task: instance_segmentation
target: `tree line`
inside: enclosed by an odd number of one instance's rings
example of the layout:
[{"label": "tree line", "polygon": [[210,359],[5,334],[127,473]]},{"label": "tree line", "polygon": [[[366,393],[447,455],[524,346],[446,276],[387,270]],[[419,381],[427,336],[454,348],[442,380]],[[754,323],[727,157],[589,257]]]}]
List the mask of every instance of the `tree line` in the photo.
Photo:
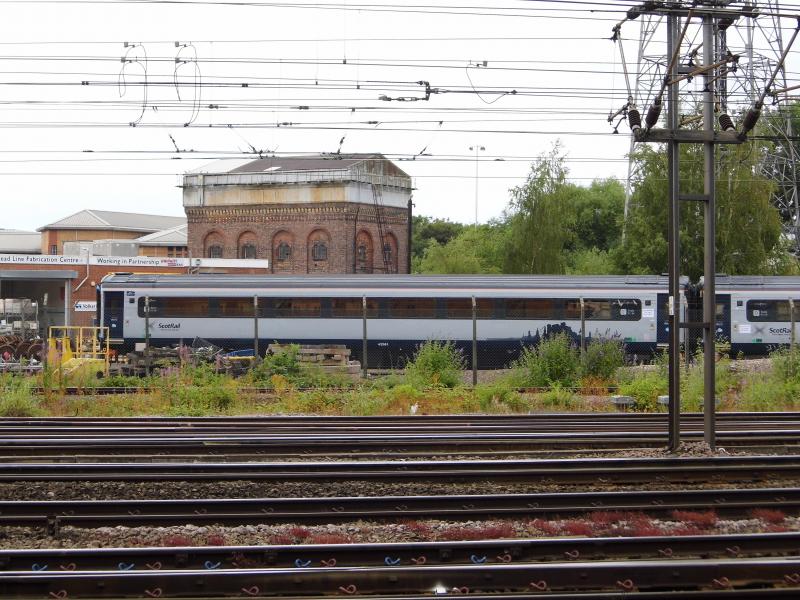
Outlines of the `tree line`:
[{"label": "tree line", "polygon": [[[442,274],[484,273],[489,274],[659,274],[667,271],[667,221],[668,201],[667,159],[665,149],[642,144],[632,157],[634,164],[628,212],[625,216],[625,187],[617,179],[599,179],[584,187],[569,181],[563,150],[557,144],[551,151],[536,158],[524,184],[510,189],[510,197],[501,218],[476,226],[420,216],[414,217],[412,240],[412,272]],[[782,216],[771,200],[777,183],[764,175],[763,162],[772,149],[757,141],[736,146],[718,146],[716,168],[717,234],[717,271],[731,275],[752,274],[800,274],[797,258],[790,252],[794,243],[783,234]],[[696,280],[703,272],[703,203],[684,201],[681,205],[681,272]],[[702,145],[682,145],[680,165],[681,194],[702,194],[703,180]]]}]

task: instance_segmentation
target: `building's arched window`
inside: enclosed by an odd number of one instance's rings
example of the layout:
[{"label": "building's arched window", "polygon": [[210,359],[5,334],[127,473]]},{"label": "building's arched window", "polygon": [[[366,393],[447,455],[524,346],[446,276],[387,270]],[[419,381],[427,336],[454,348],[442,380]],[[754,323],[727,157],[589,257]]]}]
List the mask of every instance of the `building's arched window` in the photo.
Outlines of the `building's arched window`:
[{"label": "building's arched window", "polygon": [[239,253],[239,258],[244,259],[256,259],[256,248],[255,244],[250,243],[246,243],[240,246]]},{"label": "building's arched window", "polygon": [[215,244],[208,247],[208,258],[222,258],[223,254],[223,248],[219,245]]},{"label": "building's arched window", "polygon": [[357,233],[355,244],[355,271],[361,273],[371,273],[373,270],[373,242],[371,236],[367,230],[362,230]]},{"label": "building's arched window", "polygon": [[325,242],[321,240],[314,242],[312,249],[312,260],[317,261],[326,261],[328,257],[328,248]]},{"label": "building's arched window", "polygon": [[276,256],[276,260],[281,261],[288,261],[291,257],[292,249],[290,245],[284,241],[281,241],[277,247]]},{"label": "building's arched window", "polygon": [[384,259],[385,263],[391,265],[393,261],[392,247],[390,243],[386,242],[388,243],[384,243],[383,249]]}]

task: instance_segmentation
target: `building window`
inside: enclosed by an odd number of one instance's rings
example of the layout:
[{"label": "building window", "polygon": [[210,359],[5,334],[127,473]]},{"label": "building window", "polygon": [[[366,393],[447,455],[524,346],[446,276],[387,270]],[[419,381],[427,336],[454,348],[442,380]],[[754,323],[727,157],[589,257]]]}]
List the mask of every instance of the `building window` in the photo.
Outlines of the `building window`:
[{"label": "building window", "polygon": [[387,264],[392,265],[392,247],[390,243],[385,243],[383,247],[384,261]]},{"label": "building window", "polygon": [[357,247],[357,258],[359,262],[366,262],[367,258],[367,246],[362,244]]},{"label": "building window", "polygon": [[291,255],[291,246],[285,242],[281,242],[277,249],[277,260],[282,261],[286,261],[290,259]]},{"label": "building window", "polygon": [[208,258],[222,258],[223,253],[222,246],[218,245],[211,245],[208,249]]},{"label": "building window", "polygon": [[327,245],[323,241],[318,241],[313,244],[312,251],[312,260],[317,261],[326,261],[328,257],[328,252]]},{"label": "building window", "polygon": [[167,256],[171,258],[182,258],[187,256],[188,251],[186,247],[182,246],[167,246]]},{"label": "building window", "polygon": [[240,249],[239,256],[242,259],[256,259],[256,245],[249,243],[246,244],[242,245]]},{"label": "building window", "polygon": [[58,254],[58,245],[56,244],[52,244],[50,247],[50,253],[51,255],[55,255]]}]

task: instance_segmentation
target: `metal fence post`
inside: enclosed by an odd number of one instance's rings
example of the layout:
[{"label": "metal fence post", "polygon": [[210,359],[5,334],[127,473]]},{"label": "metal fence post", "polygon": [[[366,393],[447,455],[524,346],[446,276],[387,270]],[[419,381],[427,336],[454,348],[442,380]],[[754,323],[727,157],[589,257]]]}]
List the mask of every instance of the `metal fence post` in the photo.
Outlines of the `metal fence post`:
[{"label": "metal fence post", "polygon": [[144,305],[145,313],[145,363],[146,375],[149,376],[151,372],[150,357],[150,300],[149,296],[145,296],[145,301]]},{"label": "metal fence post", "polygon": [[259,347],[259,311],[258,296],[254,294],[253,298],[254,320],[254,364],[258,361],[260,356]]},{"label": "metal fence post", "polygon": [[366,296],[362,296],[362,322],[363,326],[362,339],[362,363],[363,378],[366,379],[368,374],[368,352],[367,329],[367,301]]},{"label": "metal fence post", "polygon": [[580,345],[580,351],[582,355],[585,353],[586,347],[585,315],[585,305],[584,298],[580,296],[580,318],[581,322]]},{"label": "metal fence post", "polygon": [[478,368],[477,345],[477,306],[476,297],[472,295],[472,382],[473,386],[476,386],[478,381]]}]

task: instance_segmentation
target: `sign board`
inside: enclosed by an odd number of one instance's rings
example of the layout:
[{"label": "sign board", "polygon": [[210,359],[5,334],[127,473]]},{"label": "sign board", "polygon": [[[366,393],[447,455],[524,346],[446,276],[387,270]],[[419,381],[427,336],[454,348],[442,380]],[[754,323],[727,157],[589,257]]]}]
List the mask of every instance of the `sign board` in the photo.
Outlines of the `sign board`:
[{"label": "sign board", "polygon": [[97,308],[97,301],[76,301],[74,305],[74,312],[96,312]]},{"label": "sign board", "polygon": [[191,266],[205,268],[218,268],[222,267],[241,268],[268,269],[270,261],[266,259],[236,259],[182,258],[135,256],[130,257],[83,255],[79,256],[49,255],[0,254],[0,266],[5,265],[40,265],[101,266],[139,268],[156,267],[179,268],[187,269]]}]

